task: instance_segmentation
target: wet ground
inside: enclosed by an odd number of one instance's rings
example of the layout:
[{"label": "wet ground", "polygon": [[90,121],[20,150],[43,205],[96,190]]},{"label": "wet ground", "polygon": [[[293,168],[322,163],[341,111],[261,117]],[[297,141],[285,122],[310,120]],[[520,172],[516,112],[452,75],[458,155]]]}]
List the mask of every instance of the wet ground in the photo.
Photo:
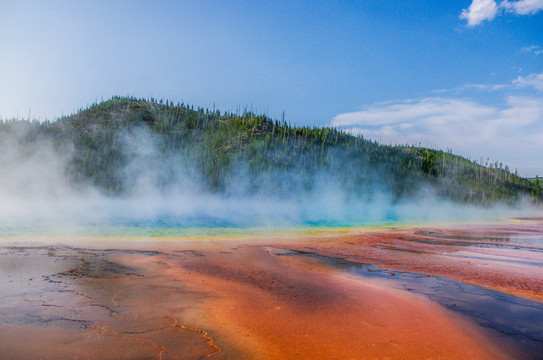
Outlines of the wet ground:
[{"label": "wet ground", "polygon": [[218,349],[204,331],[183,325],[183,309],[194,301],[192,294],[177,281],[163,278],[152,267],[160,267],[159,262],[143,270],[139,263],[145,259],[152,259],[160,253],[149,251],[140,251],[74,248],[63,246],[22,247],[13,246],[0,249],[0,358],[5,359],[172,359],[196,359],[217,353]]},{"label": "wet ground", "polygon": [[138,245],[128,242],[111,246],[104,243],[31,245],[26,241],[4,241],[0,253],[0,358],[13,359],[319,359],[542,359],[543,351],[543,227],[538,221],[524,220],[517,224],[428,228],[404,228],[370,231],[335,236],[231,240],[183,241]]},{"label": "wet ground", "polygon": [[422,229],[414,228],[400,228],[349,235],[338,238],[325,237],[317,239],[308,244],[284,244],[288,248],[351,261],[364,264],[372,264],[380,267],[441,276],[480,286],[530,300],[543,302],[543,226],[541,221],[527,221],[517,224],[429,228]]},{"label": "wet ground", "polygon": [[390,286],[396,289],[422,295],[443,306],[468,318],[472,321],[489,330],[488,335],[496,341],[507,345],[507,347],[514,350],[515,357],[519,359],[543,359],[543,303],[536,302],[501,293],[485,288],[438,276],[422,274],[412,272],[386,269],[372,265],[356,263],[341,259],[326,257],[304,252],[285,252],[286,256],[300,256],[310,259],[309,261],[319,261],[327,265],[358,276],[362,277],[362,281],[370,282],[382,286]]}]

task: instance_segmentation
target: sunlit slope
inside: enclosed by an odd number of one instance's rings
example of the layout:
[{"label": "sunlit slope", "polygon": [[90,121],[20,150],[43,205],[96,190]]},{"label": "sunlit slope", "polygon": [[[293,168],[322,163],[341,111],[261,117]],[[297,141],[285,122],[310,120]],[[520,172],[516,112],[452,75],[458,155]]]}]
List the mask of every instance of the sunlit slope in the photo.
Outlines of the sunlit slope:
[{"label": "sunlit slope", "polygon": [[211,193],[232,197],[287,198],[311,199],[320,196],[320,189],[333,189],[345,199],[375,200],[384,195],[394,201],[432,195],[462,203],[485,204],[500,201],[511,203],[528,196],[538,203],[542,199],[539,185],[513,174],[499,163],[483,166],[447,152],[411,146],[386,146],[330,128],[298,127],[246,111],[239,114],[227,113],[167,102],[121,97],[116,97],[52,122],[37,123],[20,120],[3,121],[0,125],[0,139],[15,139],[23,148],[16,156],[34,155],[42,151],[38,144],[47,143],[51,150],[50,157],[57,155],[63,160],[58,163],[70,186],[77,189],[91,187],[102,193],[117,197],[142,191],[172,192]]}]

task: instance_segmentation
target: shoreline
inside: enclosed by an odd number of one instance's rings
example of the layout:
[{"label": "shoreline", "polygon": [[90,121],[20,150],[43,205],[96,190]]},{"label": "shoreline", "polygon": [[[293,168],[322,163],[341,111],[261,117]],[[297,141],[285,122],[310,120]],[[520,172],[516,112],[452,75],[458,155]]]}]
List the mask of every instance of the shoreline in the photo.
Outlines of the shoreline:
[{"label": "shoreline", "polygon": [[[81,359],[116,358],[248,359],[385,358],[397,359],[433,357],[445,359],[470,358],[479,359],[514,358],[494,331],[426,296],[423,291],[413,292],[393,287],[388,279],[370,279],[323,262],[317,258],[292,256],[290,250],[380,267],[379,273],[391,269],[442,276],[435,265],[438,258],[446,279],[454,279],[453,269],[467,285],[473,281],[486,288],[496,287],[491,281],[501,277],[509,282],[500,291],[541,301],[543,293],[537,271],[523,278],[515,271],[541,267],[518,262],[519,254],[537,264],[541,261],[540,252],[492,247],[507,238],[518,246],[526,246],[522,237],[512,238],[514,232],[538,241],[543,233],[540,223],[528,226],[522,221],[520,225],[488,224],[459,227],[400,227],[327,235],[193,240],[135,241],[129,238],[117,239],[78,238],[69,246],[28,239],[0,239],[0,283],[3,294],[0,299],[0,351],[14,359],[30,359],[41,353],[46,358],[77,356]],[[492,277],[479,269],[489,266],[498,276]],[[463,257],[447,257],[449,262],[442,263],[444,253],[450,255],[460,253]],[[514,264],[500,263],[504,258],[517,257]],[[535,241],[532,251],[543,245]]]}]

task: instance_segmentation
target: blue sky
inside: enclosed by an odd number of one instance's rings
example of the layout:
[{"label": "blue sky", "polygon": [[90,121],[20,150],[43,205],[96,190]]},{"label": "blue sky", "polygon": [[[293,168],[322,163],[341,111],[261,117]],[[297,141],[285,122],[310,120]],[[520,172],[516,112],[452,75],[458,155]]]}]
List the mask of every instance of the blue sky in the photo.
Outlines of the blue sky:
[{"label": "blue sky", "polygon": [[384,143],[417,144],[447,149],[475,160],[501,161],[525,176],[543,175],[543,66],[543,0],[496,1],[492,0],[438,1],[383,0],[314,2],[309,1],[41,1],[0,1],[0,114],[4,119],[16,116],[52,119],[113,95],[162,98],[231,111],[247,108],[277,118],[284,112],[294,125],[334,125]]}]

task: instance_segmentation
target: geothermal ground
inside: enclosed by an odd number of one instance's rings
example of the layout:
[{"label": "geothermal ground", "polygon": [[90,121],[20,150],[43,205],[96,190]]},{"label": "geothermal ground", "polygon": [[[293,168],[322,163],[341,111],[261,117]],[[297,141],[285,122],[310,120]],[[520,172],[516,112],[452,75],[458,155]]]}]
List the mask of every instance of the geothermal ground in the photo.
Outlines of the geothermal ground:
[{"label": "geothermal ground", "polygon": [[3,238],[0,250],[0,359],[411,359],[540,359],[543,352],[543,219],[520,219],[508,224],[444,226],[418,228],[410,227],[352,231],[342,234],[313,236],[224,239],[173,240],[107,239],[47,240]]}]

